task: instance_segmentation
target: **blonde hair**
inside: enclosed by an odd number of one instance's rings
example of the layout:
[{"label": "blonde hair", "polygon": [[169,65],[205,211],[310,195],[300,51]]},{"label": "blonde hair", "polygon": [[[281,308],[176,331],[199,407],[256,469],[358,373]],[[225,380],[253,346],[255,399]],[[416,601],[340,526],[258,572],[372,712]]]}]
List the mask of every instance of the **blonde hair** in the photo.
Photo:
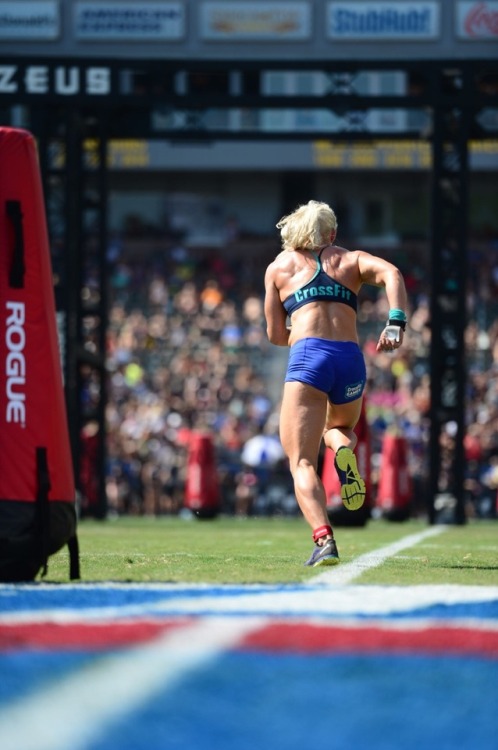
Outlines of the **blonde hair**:
[{"label": "blonde hair", "polygon": [[331,233],[337,229],[337,220],[334,212],[327,203],[310,200],[307,204],[299,206],[294,212],[280,219],[276,226],[280,231],[283,250],[305,249],[312,250],[330,242]]}]

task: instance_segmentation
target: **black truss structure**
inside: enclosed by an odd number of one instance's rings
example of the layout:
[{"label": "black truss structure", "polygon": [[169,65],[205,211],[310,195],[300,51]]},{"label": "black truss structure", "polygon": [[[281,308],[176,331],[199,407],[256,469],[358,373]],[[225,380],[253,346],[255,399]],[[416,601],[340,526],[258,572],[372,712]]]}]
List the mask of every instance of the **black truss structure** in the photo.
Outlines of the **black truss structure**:
[{"label": "black truss structure", "polygon": [[[26,125],[38,138],[53,256],[56,295],[61,325],[70,430],[77,483],[81,468],[82,431],[90,419],[96,427],[94,460],[98,500],[94,513],[101,518],[106,516],[105,448],[107,385],[105,359],[107,316],[107,150],[110,139],[134,138],[192,142],[226,140],[325,140],[337,142],[421,139],[432,144],[432,215],[431,220],[432,294],[430,489],[427,501],[430,523],[465,523],[464,471],[465,395],[466,378],[464,338],[466,319],[465,297],[468,233],[468,141],[498,138],[498,61],[475,60],[453,61],[208,61],[37,59],[18,58],[0,62],[0,110],[6,120],[11,107],[21,108]],[[263,131],[254,125],[234,130],[220,123],[219,113],[230,110],[261,111],[274,109],[326,110],[335,114],[339,125],[335,130]],[[265,92],[264,77],[269,72],[321,72],[323,84],[319,95],[270,95]],[[402,133],[372,131],[367,124],[371,110],[419,110],[424,116]],[[365,72],[403,71],[407,86],[402,96],[362,94],[361,77]],[[90,155],[83,145],[91,139],[96,145]],[[495,126],[484,127],[486,112]]]}]

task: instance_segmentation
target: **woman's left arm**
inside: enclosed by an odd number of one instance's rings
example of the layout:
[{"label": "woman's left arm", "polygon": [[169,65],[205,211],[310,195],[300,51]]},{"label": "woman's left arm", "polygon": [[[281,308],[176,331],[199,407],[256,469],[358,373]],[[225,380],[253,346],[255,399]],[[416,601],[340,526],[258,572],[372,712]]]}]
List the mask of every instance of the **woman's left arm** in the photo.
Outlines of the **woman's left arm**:
[{"label": "woman's left arm", "polygon": [[393,264],[379,257],[363,252],[358,252],[358,265],[361,281],[368,284],[384,287],[390,307],[400,309],[406,312],[408,302],[406,289],[403,277],[399,269]]},{"label": "woman's left arm", "polygon": [[408,301],[405,283],[400,270],[393,264],[383,259],[360,251],[358,255],[358,265],[361,281],[368,284],[384,287],[391,311],[398,319],[393,321],[394,325],[399,328],[396,339],[391,338],[389,331],[383,330],[379,338],[376,350],[389,351],[400,347],[403,341],[403,335],[406,323],[406,316]]}]

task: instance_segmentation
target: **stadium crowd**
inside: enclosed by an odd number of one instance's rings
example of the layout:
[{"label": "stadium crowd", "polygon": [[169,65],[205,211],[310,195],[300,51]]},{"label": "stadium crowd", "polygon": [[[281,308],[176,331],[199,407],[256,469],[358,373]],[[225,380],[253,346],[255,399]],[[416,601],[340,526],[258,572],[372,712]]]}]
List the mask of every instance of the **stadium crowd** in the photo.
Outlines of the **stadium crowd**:
[{"label": "stadium crowd", "polygon": [[[263,269],[279,250],[277,245],[259,253],[236,253],[236,245],[221,250],[199,252],[167,239],[152,242],[134,240],[132,253],[125,239],[109,252],[110,306],[108,345],[109,399],[107,409],[107,493],[109,514],[177,515],[183,508],[190,431],[208,431],[214,441],[221,491],[221,512],[243,515],[297,512],[288,472],[278,441],[279,390],[282,379],[282,352],[267,342],[263,309]],[[423,514],[428,472],[430,385],[429,361],[430,329],[429,272],[419,246],[402,245],[388,255],[403,270],[410,299],[409,326],[404,347],[395,354],[378,354],[374,348],[388,312],[385,295],[370,289],[359,296],[358,326],[368,372],[366,403],[371,439],[371,479],[374,499],[379,476],[383,438],[387,430],[396,431],[408,440],[409,470],[413,480],[413,514]],[[467,294],[469,315],[466,336],[468,370],[466,410],[466,494],[469,513],[481,516],[495,515],[498,484],[498,244],[488,240],[477,243],[471,254]]]}]

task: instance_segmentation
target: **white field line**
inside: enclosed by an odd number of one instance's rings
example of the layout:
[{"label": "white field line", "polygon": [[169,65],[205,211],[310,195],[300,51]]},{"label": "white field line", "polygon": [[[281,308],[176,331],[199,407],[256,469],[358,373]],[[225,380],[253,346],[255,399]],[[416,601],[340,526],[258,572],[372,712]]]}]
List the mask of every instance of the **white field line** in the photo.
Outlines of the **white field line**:
[{"label": "white field line", "polygon": [[40,690],[3,707],[0,711],[0,749],[5,750],[84,750],[115,722],[138,708],[160,690],[170,688],[181,678],[212,660],[252,630],[261,627],[263,619],[251,617],[234,618],[201,618],[193,624],[165,634],[151,642],[123,653],[107,656],[51,684],[44,684]]},{"label": "white field line", "polygon": [[342,585],[350,583],[366,571],[381,565],[385,560],[418,543],[441,533],[446,528],[443,526],[433,526],[421,532],[407,536],[385,547],[364,554],[349,563],[341,564],[337,567],[331,567],[327,568],[321,573],[314,578],[310,579],[310,583],[330,584],[331,585]]}]

